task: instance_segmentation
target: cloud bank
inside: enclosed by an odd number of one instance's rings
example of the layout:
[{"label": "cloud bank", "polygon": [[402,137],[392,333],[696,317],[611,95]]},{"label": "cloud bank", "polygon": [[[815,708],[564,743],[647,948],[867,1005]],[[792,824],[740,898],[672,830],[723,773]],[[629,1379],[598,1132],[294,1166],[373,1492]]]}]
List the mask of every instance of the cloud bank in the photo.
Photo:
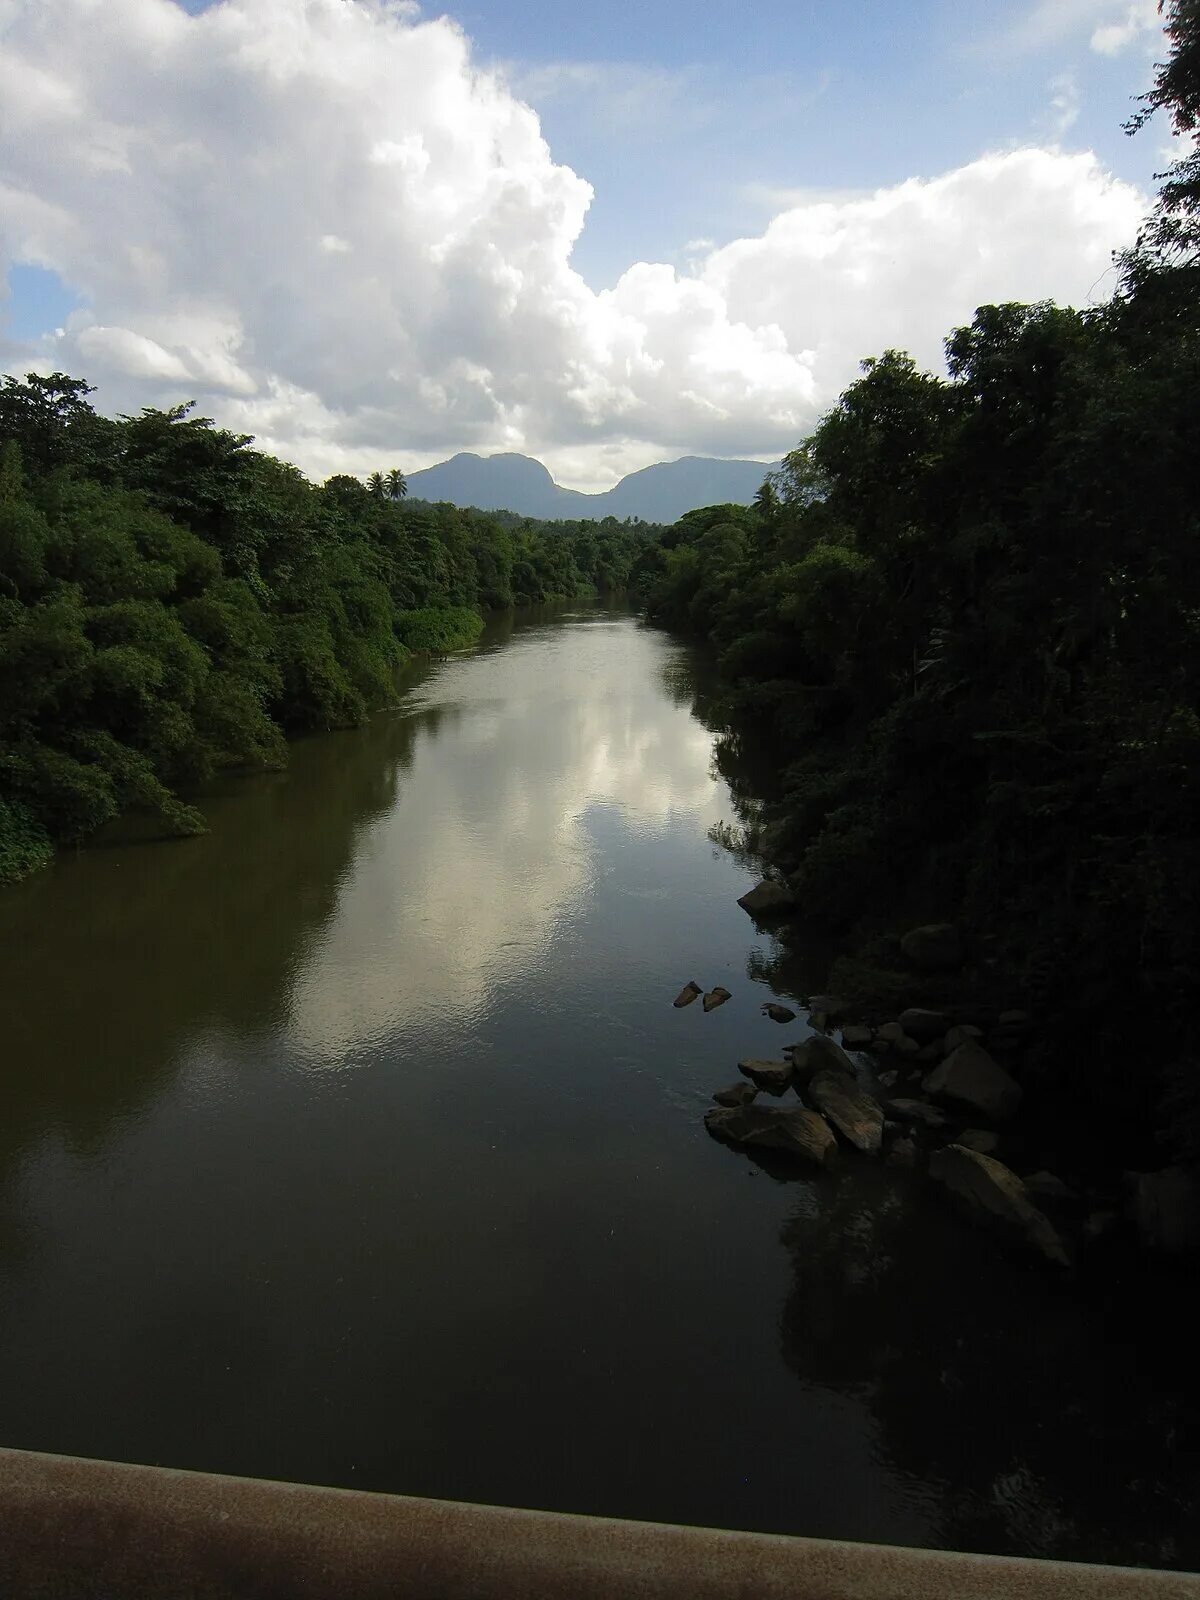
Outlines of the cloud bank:
[{"label": "cloud bank", "polygon": [[779,213],[761,236],[716,247],[696,241],[690,271],[636,262],[611,289],[594,292],[570,263],[593,193],[586,180],[553,159],[535,115],[496,74],[478,70],[462,30],[395,0],[227,0],[192,18],[169,0],[0,0],[0,271],[16,260],[53,269],[85,302],[37,346],[0,346],[8,370],[60,367],[94,381],[106,410],[187,399],[318,476],[397,462],[414,469],[459,449],[517,449],[541,456],[564,482],[601,488],[621,472],[679,453],[773,456],[795,444],[855,372],[859,357],[896,345],[933,364],[947,329],[989,299],[1101,297],[1112,250],[1131,240],[1146,197],[1105,173],[1091,154],[1032,148],[985,156],[946,175],[840,200],[809,199]]}]

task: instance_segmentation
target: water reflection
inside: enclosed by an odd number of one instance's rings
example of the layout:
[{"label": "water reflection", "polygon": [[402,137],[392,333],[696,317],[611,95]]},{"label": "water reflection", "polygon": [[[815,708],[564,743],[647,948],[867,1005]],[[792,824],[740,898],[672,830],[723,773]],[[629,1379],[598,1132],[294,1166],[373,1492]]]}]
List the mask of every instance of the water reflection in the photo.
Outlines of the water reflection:
[{"label": "water reflection", "polygon": [[879,1448],[921,1491],[934,1512],[935,1541],[949,1548],[1188,1568],[1200,1565],[1200,1538],[1194,1512],[1200,1500],[1200,1463],[1185,1434],[1195,1395],[1183,1286],[1120,1263],[1105,1277],[1066,1282],[995,1250],[991,1242],[942,1212],[905,1176],[861,1164],[828,1187],[819,1206],[800,1204],[781,1232],[794,1278],[779,1323],[784,1359],[797,1377],[865,1401],[877,1423]]},{"label": "water reflection", "polygon": [[417,762],[399,801],[364,831],[321,940],[296,976],[291,1005],[291,1038],[313,1061],[342,1065],[351,1051],[399,1028],[419,1037],[439,1027],[468,1031],[480,1023],[496,993],[542,966],[548,941],[561,935],[563,922],[591,914],[605,862],[605,808],[617,808],[622,826],[650,843],[674,826],[703,827],[720,814],[723,795],[708,771],[709,737],[682,706],[665,704],[647,680],[643,653],[613,650],[613,638],[632,635],[630,621],[594,620],[566,631],[559,625],[527,630],[504,653],[452,663],[401,713],[418,751],[430,734],[429,719],[453,717],[454,739],[439,743],[439,760]]}]

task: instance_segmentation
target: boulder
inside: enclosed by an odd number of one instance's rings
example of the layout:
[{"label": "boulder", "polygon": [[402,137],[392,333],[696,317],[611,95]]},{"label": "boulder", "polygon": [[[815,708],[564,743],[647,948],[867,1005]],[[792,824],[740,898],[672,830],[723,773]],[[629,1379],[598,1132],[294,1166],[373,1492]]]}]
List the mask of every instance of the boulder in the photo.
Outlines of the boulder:
[{"label": "boulder", "polygon": [[705,1114],[705,1126],[714,1137],[739,1146],[783,1151],[820,1166],[826,1166],[836,1155],[836,1139],[824,1120],[815,1112],[802,1107],[783,1109],[749,1105],[728,1109],[713,1109]]},{"label": "boulder", "polygon": [[796,908],[796,898],[787,886],[771,879],[763,879],[738,899],[737,904],[754,917],[761,919],[787,914]]},{"label": "boulder", "polygon": [[900,1076],[899,1072],[893,1069],[883,1072],[878,1075],[878,1082],[880,1086],[886,1089],[891,1089],[896,1083]]},{"label": "boulder", "polygon": [[1155,1172],[1129,1174],[1133,1188],[1129,1211],[1146,1248],[1165,1254],[1183,1255],[1200,1249],[1200,1188],[1194,1175],[1183,1167],[1175,1166]]},{"label": "boulder", "polygon": [[882,1025],[878,1030],[877,1035],[879,1039],[891,1042],[896,1041],[905,1036],[905,1030],[898,1021],[892,1021]]},{"label": "boulder", "polygon": [[904,1122],[915,1123],[934,1129],[944,1127],[948,1119],[945,1112],[922,1101],[904,1097],[888,1100],[887,1105],[888,1113]]},{"label": "boulder", "polygon": [[1022,1179],[1027,1192],[1039,1199],[1062,1202],[1068,1202],[1078,1199],[1076,1192],[1055,1175],[1044,1169]]},{"label": "boulder", "polygon": [[723,1004],[731,998],[731,992],[721,986],[716,986],[704,995],[702,1005],[705,1013],[710,1012]]},{"label": "boulder", "polygon": [[994,1131],[970,1128],[963,1131],[959,1136],[956,1142],[966,1148],[981,1154],[992,1154],[999,1146],[999,1137]]},{"label": "boulder", "polygon": [[813,1035],[800,1043],[790,1047],[790,1055],[797,1077],[805,1080],[820,1071],[832,1071],[844,1074],[853,1080],[855,1074],[853,1062],[835,1041],[823,1035]]},{"label": "boulder", "polygon": [[792,1083],[794,1078],[794,1069],[791,1062],[759,1059],[749,1059],[738,1062],[738,1069],[758,1087],[778,1096],[783,1094]]},{"label": "boulder", "polygon": [[943,1037],[950,1025],[950,1020],[943,1012],[917,1007],[909,1007],[900,1014],[898,1021],[903,1032],[923,1043]]},{"label": "boulder", "polygon": [[892,1049],[903,1056],[916,1057],[920,1054],[921,1047],[916,1040],[905,1034],[900,1035],[892,1040]]},{"label": "boulder", "polygon": [[982,1030],[978,1027],[971,1024],[962,1024],[951,1028],[947,1032],[943,1041],[943,1049],[945,1054],[949,1054],[961,1044],[982,1038]]},{"label": "boulder", "polygon": [[870,1155],[878,1155],[882,1146],[883,1110],[874,1099],[840,1071],[822,1071],[815,1074],[805,1087],[806,1097],[854,1147]]},{"label": "boulder", "polygon": [[846,1025],[841,1029],[843,1046],[847,1048],[865,1048],[871,1044],[873,1037],[873,1031],[869,1026],[861,1025]]},{"label": "boulder", "polygon": [[912,929],[900,939],[901,952],[912,965],[923,970],[934,970],[959,967],[962,963],[963,957],[961,941],[957,928],[950,924],[931,924]]},{"label": "boulder", "polygon": [[740,1081],[715,1092],[712,1097],[718,1105],[730,1107],[747,1104],[754,1100],[759,1091],[752,1083]]},{"label": "boulder", "polygon": [[1010,1029],[1024,1031],[1030,1030],[1033,1025],[1033,1019],[1029,1012],[1018,1009],[1011,1009],[1000,1012],[996,1025],[1001,1029]]},{"label": "boulder", "polygon": [[914,1059],[918,1062],[925,1064],[931,1064],[941,1060],[944,1052],[940,1041],[935,1041],[921,1046],[917,1051]]},{"label": "boulder", "polygon": [[932,1153],[929,1166],[930,1176],[943,1185],[956,1204],[971,1218],[986,1223],[1055,1265],[1070,1266],[1070,1260],[1062,1240],[1048,1219],[1032,1203],[1021,1181],[1011,1170],[995,1159],[954,1143]]},{"label": "boulder", "polygon": [[795,1020],[797,1013],[788,1007],[772,1002],[767,1002],[762,1005],[762,1012],[773,1021],[780,1024],[785,1024]]},{"label": "boulder", "polygon": [[890,1145],[885,1160],[886,1165],[912,1170],[918,1163],[918,1149],[913,1140],[905,1135],[896,1139]]},{"label": "boulder", "polygon": [[958,1046],[924,1081],[924,1091],[934,1098],[961,1106],[994,1121],[1002,1121],[1012,1116],[1019,1106],[1022,1094],[1019,1084],[973,1039]]},{"label": "boulder", "polygon": [[683,1008],[694,1002],[703,993],[700,987],[693,981],[685,985],[673,1002],[674,1008]]}]

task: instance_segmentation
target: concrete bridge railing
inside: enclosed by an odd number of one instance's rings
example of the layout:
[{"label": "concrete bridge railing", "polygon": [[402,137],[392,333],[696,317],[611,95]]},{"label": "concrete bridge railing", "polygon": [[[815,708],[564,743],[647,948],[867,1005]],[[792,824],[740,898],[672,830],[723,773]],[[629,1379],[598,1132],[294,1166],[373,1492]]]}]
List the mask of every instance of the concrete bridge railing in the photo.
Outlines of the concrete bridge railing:
[{"label": "concrete bridge railing", "polygon": [[660,1525],[267,1482],[0,1449],[0,1596],[7,1600],[349,1600],[732,1600],[1140,1600],[1200,1600],[1200,1576]]}]

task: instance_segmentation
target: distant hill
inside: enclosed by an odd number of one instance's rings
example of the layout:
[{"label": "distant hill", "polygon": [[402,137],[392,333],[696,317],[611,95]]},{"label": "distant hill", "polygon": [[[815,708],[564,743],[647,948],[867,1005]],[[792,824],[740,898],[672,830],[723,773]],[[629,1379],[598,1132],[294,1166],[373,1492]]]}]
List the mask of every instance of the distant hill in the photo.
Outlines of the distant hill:
[{"label": "distant hill", "polygon": [[608,492],[589,494],[558,486],[543,463],[520,454],[506,453],[485,457],[463,452],[447,461],[407,475],[409,497],[488,510],[507,510],[539,519],[590,519],[639,517],[649,522],[672,523],[689,510],[710,504],[751,502],[772,464],[689,456],[670,463],[659,463],[625,476]]}]

